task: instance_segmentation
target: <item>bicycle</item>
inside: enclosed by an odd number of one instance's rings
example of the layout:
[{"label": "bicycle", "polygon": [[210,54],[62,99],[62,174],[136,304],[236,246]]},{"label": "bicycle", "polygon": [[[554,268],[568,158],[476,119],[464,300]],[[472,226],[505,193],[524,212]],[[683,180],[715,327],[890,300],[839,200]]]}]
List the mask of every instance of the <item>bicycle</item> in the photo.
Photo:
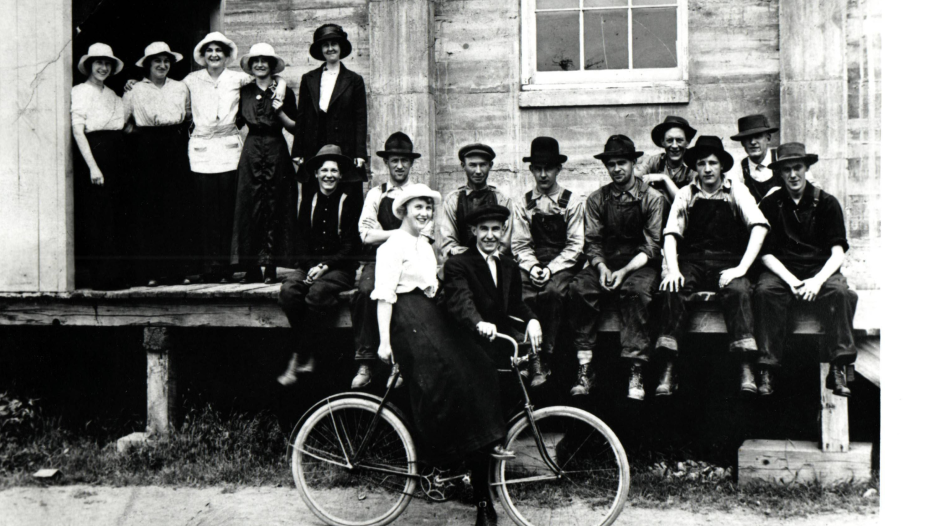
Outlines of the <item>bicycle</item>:
[{"label": "bicycle", "polygon": [[[446,501],[457,483],[470,484],[470,476],[484,476],[479,474],[462,473],[425,466],[426,475],[420,471],[416,448],[406,418],[388,399],[398,380],[398,364],[393,367],[384,397],[358,392],[340,393],[321,400],[305,413],[291,440],[293,477],[305,503],[318,518],[333,526],[382,526],[390,523],[402,514],[419,486],[427,500]],[[528,359],[519,355],[519,344],[506,334],[496,334],[515,348],[509,363],[524,399],[523,409],[509,420],[504,447],[517,453],[514,460],[492,460],[490,486],[510,519],[521,526],[580,524],[606,526],[614,522],[622,510],[631,481],[626,454],[618,438],[602,420],[583,410],[565,405],[534,409],[518,367]]]}]

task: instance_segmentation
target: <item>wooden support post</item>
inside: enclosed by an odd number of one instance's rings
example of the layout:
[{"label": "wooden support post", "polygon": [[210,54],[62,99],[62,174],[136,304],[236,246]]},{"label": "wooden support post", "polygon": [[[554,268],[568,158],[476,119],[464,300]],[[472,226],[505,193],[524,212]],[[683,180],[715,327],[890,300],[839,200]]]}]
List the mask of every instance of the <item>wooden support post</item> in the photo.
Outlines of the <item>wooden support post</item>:
[{"label": "wooden support post", "polygon": [[825,452],[849,452],[848,401],[846,397],[835,396],[831,389],[826,389],[824,381],[830,370],[830,364],[823,362],[820,366],[821,406],[821,449]]},{"label": "wooden support post", "polygon": [[144,331],[144,340],[143,345],[147,353],[147,435],[154,435],[167,436],[171,431],[173,426],[175,391],[174,379],[172,373],[172,364],[171,353],[173,344],[170,329],[163,327],[146,327]]}]

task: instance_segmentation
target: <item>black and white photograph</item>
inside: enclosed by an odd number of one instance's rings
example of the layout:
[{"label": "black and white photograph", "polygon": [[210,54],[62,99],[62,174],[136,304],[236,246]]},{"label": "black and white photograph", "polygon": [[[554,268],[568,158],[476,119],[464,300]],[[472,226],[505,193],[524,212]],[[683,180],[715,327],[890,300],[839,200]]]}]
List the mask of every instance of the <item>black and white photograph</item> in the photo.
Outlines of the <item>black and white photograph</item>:
[{"label": "black and white photograph", "polygon": [[[921,523],[925,430],[924,261],[924,163],[925,52],[922,3],[869,0],[0,0],[0,525],[568,525],[864,526]],[[881,325],[886,329],[888,391],[881,405]],[[882,157],[891,195],[882,206]]]}]

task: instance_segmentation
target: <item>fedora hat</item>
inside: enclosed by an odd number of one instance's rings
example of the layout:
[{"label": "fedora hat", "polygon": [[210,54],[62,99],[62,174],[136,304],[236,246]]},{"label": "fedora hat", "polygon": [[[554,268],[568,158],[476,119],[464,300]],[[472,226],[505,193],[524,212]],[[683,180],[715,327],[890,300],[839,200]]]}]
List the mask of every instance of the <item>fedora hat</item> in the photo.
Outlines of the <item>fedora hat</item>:
[{"label": "fedora hat", "polygon": [[350,158],[343,155],[340,146],[329,144],[322,147],[313,158],[308,161],[308,169],[312,174],[316,172],[324,162],[332,160],[336,162],[340,170],[341,178],[345,178],[350,175],[354,168]]},{"label": "fedora hat", "polygon": [[238,55],[238,49],[235,43],[220,32],[212,32],[208,34],[195,46],[193,54],[194,61],[199,65],[203,66],[207,65],[205,58],[202,53],[203,48],[212,43],[217,42],[225,45],[231,49],[225,63],[226,66],[235,62]]},{"label": "fedora hat", "polygon": [[441,199],[441,194],[422,183],[416,183],[410,185],[403,189],[401,193],[395,198],[392,204],[392,211],[394,216],[400,220],[403,216],[402,212],[409,201],[416,198],[428,198],[432,200],[435,209],[439,206]]},{"label": "fedora hat", "polygon": [[183,55],[179,53],[171,51],[171,50],[168,44],[164,42],[153,42],[146,46],[143,57],[138,60],[135,65],[140,68],[144,67],[145,60],[150,57],[161,54],[165,54],[169,55],[173,58],[173,62],[177,62],[183,59]]},{"label": "fedora hat", "polygon": [[545,165],[552,164],[563,164],[568,158],[564,155],[560,154],[558,141],[551,137],[541,136],[532,140],[530,148],[530,156],[523,157],[523,162],[534,164],[541,164]]},{"label": "fedora hat", "polygon": [[249,73],[249,59],[260,56],[274,59],[275,65],[272,69],[271,74],[277,74],[283,71],[285,67],[285,60],[281,57],[275,54],[275,50],[270,44],[264,43],[257,43],[250,47],[249,52],[240,58],[240,65],[243,71]]},{"label": "fedora hat", "polygon": [[470,155],[481,155],[486,157],[490,162],[494,159],[496,155],[494,151],[490,146],[480,143],[475,143],[464,146],[458,151],[458,157],[461,162],[465,162],[465,158]]},{"label": "fedora hat", "polygon": [[818,162],[818,154],[807,153],[803,143],[793,142],[780,145],[776,150],[775,156],[775,160],[766,167],[773,170],[786,163],[793,161],[802,160],[809,166]]},{"label": "fedora hat", "polygon": [[734,166],[734,159],[724,148],[721,139],[715,136],[700,136],[693,147],[686,150],[682,161],[692,170],[696,170],[696,163],[699,158],[704,157],[710,154],[715,154],[722,166],[722,173],[728,172]]},{"label": "fedora hat", "polygon": [[410,138],[405,133],[398,131],[390,135],[386,141],[384,146],[384,150],[376,152],[376,155],[385,159],[391,156],[402,156],[407,157],[413,160],[421,157],[422,155],[413,151],[413,144]]},{"label": "fedora hat", "polygon": [[763,133],[772,133],[778,131],[779,127],[770,126],[769,122],[766,116],[758,114],[740,117],[737,122],[739,131],[737,134],[730,137],[733,141],[741,141],[743,138]]},{"label": "fedora hat", "polygon": [[617,134],[609,137],[604,147],[604,152],[594,155],[595,159],[603,160],[612,157],[622,157],[635,162],[637,158],[641,157],[644,152],[636,151],[635,145],[631,139],[624,135]]},{"label": "fedora hat", "polygon": [[115,65],[114,70],[111,74],[116,75],[122,70],[124,65],[121,60],[114,56],[112,49],[109,45],[102,43],[94,43],[89,48],[87,53],[80,58],[77,67],[80,73],[88,76],[88,72],[85,66],[86,61],[90,59],[93,63],[94,58],[106,58],[114,61]]},{"label": "fedora hat", "polygon": [[329,23],[321,26],[316,29],[313,36],[313,41],[309,49],[310,55],[314,58],[321,61],[325,61],[321,48],[323,42],[330,40],[337,40],[340,45],[340,59],[344,58],[350,54],[352,50],[352,45],[348,39],[348,35],[340,25]]},{"label": "fedora hat", "polygon": [[510,211],[507,207],[497,204],[493,204],[475,209],[465,216],[465,220],[467,224],[473,226],[477,225],[481,222],[490,219],[498,220],[505,222],[510,215]]},{"label": "fedora hat", "polygon": [[659,147],[663,147],[663,139],[666,132],[672,128],[679,128],[684,131],[688,145],[697,134],[697,130],[691,127],[686,119],[678,116],[667,116],[662,123],[654,127],[651,132],[652,141]]}]

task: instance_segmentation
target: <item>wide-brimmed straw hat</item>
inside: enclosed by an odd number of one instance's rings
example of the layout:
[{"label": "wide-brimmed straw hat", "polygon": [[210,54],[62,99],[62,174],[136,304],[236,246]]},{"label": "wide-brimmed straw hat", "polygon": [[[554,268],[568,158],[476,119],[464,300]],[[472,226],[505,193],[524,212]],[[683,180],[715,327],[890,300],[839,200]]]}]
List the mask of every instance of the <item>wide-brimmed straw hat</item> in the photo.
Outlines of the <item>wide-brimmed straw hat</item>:
[{"label": "wide-brimmed straw hat", "polygon": [[376,155],[385,159],[391,156],[402,156],[407,157],[413,160],[421,157],[422,155],[413,151],[413,143],[409,137],[404,133],[399,131],[390,135],[386,141],[384,146],[384,150],[376,152]]},{"label": "wide-brimmed straw hat", "polygon": [[94,58],[105,58],[114,61],[115,67],[111,75],[116,75],[123,69],[124,63],[114,55],[112,49],[109,45],[102,43],[94,43],[89,48],[87,53],[80,58],[77,67],[80,73],[87,75],[89,74],[84,64],[90,59],[92,63]]},{"label": "wide-brimmed straw hat", "polygon": [[764,133],[772,133],[778,131],[779,127],[771,126],[766,116],[758,114],[740,117],[737,122],[739,131],[737,134],[730,137],[733,140],[740,141],[746,137]]},{"label": "wide-brimmed straw hat", "polygon": [[507,207],[497,204],[493,204],[478,208],[466,215],[465,220],[468,225],[475,226],[488,219],[499,220],[505,223],[510,215],[510,211]]},{"label": "wide-brimmed straw hat", "polygon": [[283,71],[285,67],[285,60],[281,57],[275,54],[275,50],[270,44],[264,43],[257,43],[250,47],[249,52],[240,58],[240,66],[244,72],[251,73],[249,66],[249,60],[260,56],[275,60],[275,64],[270,74],[277,74]]},{"label": "wide-brimmed straw hat", "polygon": [[330,144],[322,147],[313,158],[307,161],[307,168],[312,174],[316,172],[324,162],[331,160],[337,162],[341,174],[341,178],[346,178],[354,167],[350,158],[342,154],[341,148],[336,145]]},{"label": "wide-brimmed straw hat", "polygon": [[604,147],[604,151],[593,156],[597,159],[602,160],[613,157],[620,157],[628,159],[634,162],[638,158],[642,156],[644,152],[640,151],[636,151],[635,145],[631,139],[624,135],[618,134],[609,137]]},{"label": "wide-brimmed straw hat", "polygon": [[776,150],[774,162],[770,163],[767,167],[772,170],[786,163],[794,161],[801,160],[806,163],[807,167],[818,162],[818,154],[807,153],[804,143],[792,142],[780,145]]},{"label": "wide-brimmed straw hat", "polygon": [[161,54],[166,54],[171,56],[174,62],[177,62],[183,59],[183,55],[172,51],[167,43],[163,42],[154,42],[146,46],[143,57],[138,60],[135,64],[138,67],[144,67],[145,60],[150,57]]},{"label": "wide-brimmed straw hat", "polygon": [[715,136],[700,136],[696,141],[694,147],[687,149],[683,157],[683,161],[691,170],[696,170],[696,163],[698,159],[706,157],[710,154],[714,154],[722,166],[722,173],[728,172],[734,166],[734,158],[724,149],[723,144],[720,138]]},{"label": "wide-brimmed straw hat", "polygon": [[324,41],[335,40],[339,42],[340,46],[340,59],[344,58],[350,54],[352,50],[352,45],[348,39],[348,35],[340,25],[329,23],[321,26],[314,31],[313,42],[310,46],[309,51],[310,55],[314,58],[321,61],[325,61],[321,48]]},{"label": "wide-brimmed straw hat", "polygon": [[223,44],[229,47],[231,51],[225,62],[225,67],[236,61],[238,54],[238,48],[235,43],[220,32],[212,32],[208,34],[195,46],[193,54],[194,60],[198,65],[205,66],[207,65],[205,58],[202,53],[202,49],[211,43],[218,42]]},{"label": "wide-brimmed straw hat", "polygon": [[559,150],[559,144],[557,140],[551,137],[541,136],[532,140],[530,148],[530,156],[523,157],[523,162],[534,164],[548,165],[555,164],[561,164],[568,160],[566,156],[561,154]]},{"label": "wide-brimmed straw hat", "polygon": [[664,136],[667,131],[672,128],[679,128],[683,130],[686,138],[686,143],[689,144],[697,133],[697,130],[691,127],[686,119],[678,116],[667,116],[663,122],[652,129],[651,134],[652,141],[659,147],[664,147],[663,142]]},{"label": "wide-brimmed straw hat", "polygon": [[439,207],[440,202],[442,198],[440,193],[432,189],[425,184],[420,183],[416,183],[410,185],[403,189],[401,193],[395,198],[392,204],[392,211],[395,217],[399,219],[403,218],[403,211],[408,201],[417,198],[428,198],[432,200],[435,210]]}]

